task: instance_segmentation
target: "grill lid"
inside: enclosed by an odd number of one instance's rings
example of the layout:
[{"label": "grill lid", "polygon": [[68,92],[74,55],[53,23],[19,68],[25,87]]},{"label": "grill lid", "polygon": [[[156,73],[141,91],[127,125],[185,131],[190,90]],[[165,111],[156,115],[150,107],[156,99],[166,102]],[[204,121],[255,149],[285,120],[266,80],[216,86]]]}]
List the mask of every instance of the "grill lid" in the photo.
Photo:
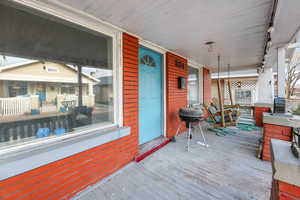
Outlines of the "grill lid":
[{"label": "grill lid", "polygon": [[198,108],[180,108],[179,111],[179,115],[182,117],[186,117],[199,118],[203,117],[203,113],[202,109]]}]

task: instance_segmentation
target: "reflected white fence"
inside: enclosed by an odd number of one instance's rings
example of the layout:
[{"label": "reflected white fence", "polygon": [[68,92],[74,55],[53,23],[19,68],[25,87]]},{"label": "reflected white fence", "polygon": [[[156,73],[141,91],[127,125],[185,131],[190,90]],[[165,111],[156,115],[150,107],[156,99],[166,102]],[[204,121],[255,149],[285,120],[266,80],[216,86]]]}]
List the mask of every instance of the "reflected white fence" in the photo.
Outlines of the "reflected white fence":
[{"label": "reflected white fence", "polygon": [[[40,104],[39,97],[36,95],[29,95],[31,96],[21,97],[16,97],[0,98],[0,116],[4,117],[5,116],[15,116],[27,114],[32,114],[32,110],[37,110],[39,114],[40,113],[60,112],[61,111],[61,107],[63,107],[67,105],[69,107],[78,106],[78,96],[76,95],[57,95],[56,98],[56,103],[52,104],[45,102],[47,103]],[[84,106],[93,107],[95,104],[95,96],[93,95],[84,95],[83,97],[82,95],[83,104]]]},{"label": "reflected white fence", "polygon": [[3,116],[24,115],[23,114],[32,112],[31,111],[31,98],[29,97],[13,97],[11,98],[0,98],[0,115]]}]

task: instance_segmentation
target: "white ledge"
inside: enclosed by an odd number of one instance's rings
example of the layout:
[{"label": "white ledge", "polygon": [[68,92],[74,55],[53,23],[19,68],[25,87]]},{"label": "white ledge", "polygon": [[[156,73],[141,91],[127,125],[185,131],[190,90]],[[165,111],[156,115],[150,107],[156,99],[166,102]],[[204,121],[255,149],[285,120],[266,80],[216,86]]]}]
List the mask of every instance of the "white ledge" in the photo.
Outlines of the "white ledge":
[{"label": "white ledge", "polygon": [[130,135],[130,127],[124,127],[120,128],[113,128],[101,130],[93,131],[75,138],[70,138],[60,141],[42,146],[40,148],[36,148],[31,151],[27,151],[15,152],[10,154],[4,158],[2,157],[0,160],[0,180],[3,180],[31,170],[56,161],[73,155],[104,144],[121,138]]},{"label": "white ledge", "polygon": [[269,103],[258,102],[253,104],[255,105],[253,106],[257,107],[270,108],[272,109],[273,108],[273,104]]},{"label": "white ledge", "polygon": [[272,161],[274,173],[274,179],[277,180],[293,185],[300,187],[300,159],[296,158],[292,153],[291,148],[291,143],[289,142],[275,139],[271,139],[271,146],[273,161]]},{"label": "white ledge", "polygon": [[292,115],[280,114],[274,113],[276,114],[270,113],[263,112],[263,123],[266,124],[270,124],[289,127],[295,128],[300,127],[300,117],[296,115]]}]

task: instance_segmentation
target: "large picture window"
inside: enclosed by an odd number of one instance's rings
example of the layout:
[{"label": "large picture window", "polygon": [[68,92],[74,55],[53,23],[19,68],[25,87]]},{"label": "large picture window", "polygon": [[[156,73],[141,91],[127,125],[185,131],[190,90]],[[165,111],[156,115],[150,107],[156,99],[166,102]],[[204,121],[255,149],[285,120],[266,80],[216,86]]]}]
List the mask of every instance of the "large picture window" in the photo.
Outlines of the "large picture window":
[{"label": "large picture window", "polygon": [[[0,4],[0,18],[5,20],[0,20],[1,31],[0,38],[0,146],[4,146],[22,142],[64,135],[87,130],[91,127],[105,127],[116,124],[115,93],[114,89],[115,71],[113,64],[113,38],[109,36],[83,28],[69,22],[60,23],[58,19],[50,18],[41,14],[33,14],[29,11]],[[13,18],[14,24],[8,21]]]},{"label": "large picture window", "polygon": [[188,84],[188,100],[189,105],[196,104],[200,103],[199,102],[199,69],[193,67],[189,67]]}]

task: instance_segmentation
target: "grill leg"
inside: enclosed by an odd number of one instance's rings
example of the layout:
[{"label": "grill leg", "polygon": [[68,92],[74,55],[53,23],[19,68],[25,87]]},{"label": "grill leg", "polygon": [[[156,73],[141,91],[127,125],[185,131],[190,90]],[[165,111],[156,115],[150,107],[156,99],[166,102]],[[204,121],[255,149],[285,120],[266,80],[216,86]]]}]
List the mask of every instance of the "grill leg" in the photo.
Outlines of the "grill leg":
[{"label": "grill leg", "polygon": [[178,135],[182,125],[182,123],[180,120],[179,123],[175,136],[174,136],[171,138],[172,142],[176,142],[176,138]]},{"label": "grill leg", "polygon": [[191,133],[191,123],[189,123],[188,132],[187,146],[187,151],[189,152],[190,147]]},{"label": "grill leg", "polygon": [[200,121],[198,125],[198,126],[200,130],[200,132],[202,136],[203,140],[203,143],[199,141],[198,140],[197,144],[207,147],[209,147],[209,146],[206,142],[206,140],[201,126]]},{"label": "grill leg", "polygon": [[175,137],[178,136],[180,130],[182,125],[182,122],[180,122],[178,128],[176,132]]}]

